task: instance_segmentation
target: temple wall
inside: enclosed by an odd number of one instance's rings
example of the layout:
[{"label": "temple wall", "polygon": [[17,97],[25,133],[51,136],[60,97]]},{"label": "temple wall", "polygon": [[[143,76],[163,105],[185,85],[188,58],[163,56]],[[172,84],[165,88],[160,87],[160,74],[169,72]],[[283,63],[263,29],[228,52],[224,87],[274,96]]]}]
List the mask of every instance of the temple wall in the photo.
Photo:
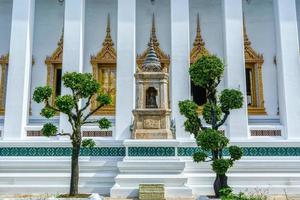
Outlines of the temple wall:
[{"label": "temple wall", "polygon": [[2,0],[0,4],[0,44],[0,55],[5,54],[7,54],[9,51],[9,45],[11,28],[11,24],[12,6],[12,1],[10,0]]}]

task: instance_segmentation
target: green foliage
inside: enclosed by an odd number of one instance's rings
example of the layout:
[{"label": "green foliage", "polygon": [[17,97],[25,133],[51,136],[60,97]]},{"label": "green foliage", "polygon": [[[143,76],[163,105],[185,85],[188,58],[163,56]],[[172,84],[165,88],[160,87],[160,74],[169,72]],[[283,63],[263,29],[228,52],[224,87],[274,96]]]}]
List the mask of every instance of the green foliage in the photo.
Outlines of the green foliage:
[{"label": "green foliage", "polygon": [[202,149],[206,151],[211,151],[209,150],[215,151],[220,150],[226,147],[229,141],[221,132],[210,128],[208,128],[206,129],[201,131],[199,135],[198,135],[196,139],[198,146],[201,146]]},{"label": "green foliage", "polygon": [[242,157],[243,153],[242,149],[240,147],[236,146],[230,146],[229,149],[229,153],[231,157],[231,158],[233,161],[238,160]]},{"label": "green foliage", "polygon": [[198,117],[197,109],[198,107],[196,103],[190,100],[186,100],[184,101],[180,101],[179,104],[180,113],[186,117],[187,119],[184,123],[185,130],[195,135],[195,137],[196,137],[200,129],[200,120]]},{"label": "green foliage", "polygon": [[95,94],[99,91],[100,87],[100,84],[94,79],[93,78],[92,74],[88,73],[87,73],[68,72],[64,74],[62,78],[64,86],[71,89],[73,92],[74,90],[74,94],[80,98],[87,98],[91,95]]},{"label": "green foliage", "polygon": [[221,92],[220,101],[222,111],[225,112],[233,109],[237,109],[242,107],[243,103],[243,97],[242,93],[238,90],[230,89],[226,89]]},{"label": "green foliage", "polygon": [[228,170],[232,165],[233,164],[231,160],[229,159],[225,159],[221,158],[221,159],[214,160],[212,164],[213,171],[217,174],[220,175],[225,175]]},{"label": "green foliage", "polygon": [[40,103],[46,100],[51,97],[52,91],[52,90],[49,86],[46,86],[42,87],[37,87],[34,92],[33,96],[33,100],[38,103]]},{"label": "green foliage", "polygon": [[60,96],[56,97],[55,102],[56,107],[62,112],[67,114],[70,113],[71,113],[72,109],[75,107],[75,103],[78,103],[76,102],[74,102],[73,96],[71,95],[62,95],[64,96]]},{"label": "green foliage", "polygon": [[207,124],[212,124],[212,118],[211,114],[212,112],[210,111],[214,110],[215,112],[215,118],[216,122],[220,121],[221,120],[222,112],[221,108],[217,105],[213,105],[209,103],[205,103],[207,104],[204,104],[202,113],[203,117]]},{"label": "green foliage", "polygon": [[197,61],[193,64],[191,66],[189,70],[190,75],[192,80],[195,84],[195,85],[206,88],[210,88],[210,86],[215,85],[217,84],[221,77],[223,73],[224,69],[224,65],[223,63],[217,56],[213,55],[209,55],[207,56],[203,56]]},{"label": "green foliage", "polygon": [[239,194],[234,194],[232,189],[230,188],[223,188],[225,189],[221,189],[220,192],[221,200],[267,200],[268,198],[266,194],[262,193],[257,193],[259,194],[254,193],[252,194],[248,194],[248,195],[242,192],[238,193]]},{"label": "green foliage", "polygon": [[208,156],[205,152],[201,151],[200,151],[198,152],[197,152],[193,154],[193,158],[194,162],[204,162]]},{"label": "green foliage", "polygon": [[111,120],[110,122],[107,118],[103,118],[99,120],[98,123],[100,129],[107,129],[111,127]]},{"label": "green foliage", "polygon": [[50,118],[54,116],[56,112],[52,109],[48,107],[44,107],[41,111],[40,115],[45,117],[49,119]]},{"label": "green foliage", "polygon": [[112,103],[112,100],[109,94],[104,93],[100,93],[97,97],[96,100],[99,104],[104,105],[108,105]]},{"label": "green foliage", "polygon": [[41,131],[44,136],[48,137],[55,136],[57,133],[57,127],[54,125],[50,123],[46,123],[46,125],[45,123]]},{"label": "green foliage", "polygon": [[96,144],[94,140],[89,138],[90,139],[83,139],[81,145],[83,146],[81,147],[88,148],[92,148],[96,146]]}]

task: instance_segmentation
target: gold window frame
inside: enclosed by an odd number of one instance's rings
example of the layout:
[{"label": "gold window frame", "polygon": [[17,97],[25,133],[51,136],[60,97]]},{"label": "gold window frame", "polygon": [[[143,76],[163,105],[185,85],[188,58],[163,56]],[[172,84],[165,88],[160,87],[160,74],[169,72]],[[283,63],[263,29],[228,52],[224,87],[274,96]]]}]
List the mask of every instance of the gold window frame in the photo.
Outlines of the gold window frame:
[{"label": "gold window frame", "polygon": [[[190,53],[190,65],[191,65],[201,58],[202,56],[206,56],[210,55],[210,52],[206,49],[205,42],[202,37],[201,32],[200,21],[199,14],[197,14],[196,27],[196,36],[193,45],[193,47]],[[203,106],[198,106],[198,108],[197,112],[200,114],[202,114],[203,108]]]},{"label": "gold window frame", "polygon": [[55,104],[54,103],[56,96],[55,97],[56,86],[56,77],[57,69],[62,69],[63,48],[63,31],[62,34],[58,43],[57,42],[57,47],[51,56],[47,56],[45,62],[45,63],[47,67],[47,85],[51,87],[52,91],[51,104]]},{"label": "gold window frame", "polygon": [[[117,56],[111,36],[110,19],[110,15],[108,15],[107,19],[106,36],[103,43],[102,44],[102,49],[98,52],[96,56],[91,55],[91,59],[90,62],[92,66],[93,74],[94,79],[100,82],[103,77],[101,74],[101,69],[109,67],[110,68],[114,68],[115,70],[115,78],[113,100],[113,104],[105,106],[101,109],[96,112],[95,115],[115,115],[115,108],[116,106],[114,102],[115,102],[116,98],[116,67]],[[97,103],[94,97],[91,102],[91,109],[93,110],[97,107]]]},{"label": "gold window frame", "polygon": [[1,74],[0,91],[0,115],[4,115],[5,113],[5,92],[6,88],[7,72],[9,60],[9,56],[7,53],[6,55],[2,55],[0,58]]},{"label": "gold window frame", "polygon": [[244,46],[245,68],[247,69],[251,69],[252,71],[251,84],[251,88],[252,100],[251,105],[248,105],[248,111],[249,115],[265,115],[267,114],[265,110],[264,101],[263,89],[262,72],[262,66],[264,62],[263,55],[258,53],[252,48],[251,43],[247,34],[246,26],[245,22],[245,18],[243,19],[244,41]]}]

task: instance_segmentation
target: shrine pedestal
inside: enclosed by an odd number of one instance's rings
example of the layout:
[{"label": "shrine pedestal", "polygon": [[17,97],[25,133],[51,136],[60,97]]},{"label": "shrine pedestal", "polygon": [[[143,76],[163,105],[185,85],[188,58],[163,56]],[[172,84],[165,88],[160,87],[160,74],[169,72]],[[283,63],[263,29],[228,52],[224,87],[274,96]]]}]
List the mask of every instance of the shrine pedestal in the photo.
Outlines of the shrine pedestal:
[{"label": "shrine pedestal", "polygon": [[132,134],[132,138],[135,139],[174,139],[173,135],[171,131],[168,127],[170,127],[170,117],[171,111],[167,109],[135,109],[133,112],[135,118],[135,122],[134,123],[135,129]]}]

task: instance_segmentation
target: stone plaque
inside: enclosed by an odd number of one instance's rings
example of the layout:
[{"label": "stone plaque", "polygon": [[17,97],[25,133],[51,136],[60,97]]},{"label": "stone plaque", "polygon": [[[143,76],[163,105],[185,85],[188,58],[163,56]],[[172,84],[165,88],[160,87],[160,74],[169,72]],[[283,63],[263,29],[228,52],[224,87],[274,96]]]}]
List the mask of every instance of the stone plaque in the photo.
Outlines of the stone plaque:
[{"label": "stone plaque", "polygon": [[148,118],[144,119],[144,129],[159,129],[160,127],[160,120],[153,117],[154,118]]},{"label": "stone plaque", "polygon": [[164,185],[162,184],[140,184],[139,187],[139,200],[165,200],[165,196]]}]

